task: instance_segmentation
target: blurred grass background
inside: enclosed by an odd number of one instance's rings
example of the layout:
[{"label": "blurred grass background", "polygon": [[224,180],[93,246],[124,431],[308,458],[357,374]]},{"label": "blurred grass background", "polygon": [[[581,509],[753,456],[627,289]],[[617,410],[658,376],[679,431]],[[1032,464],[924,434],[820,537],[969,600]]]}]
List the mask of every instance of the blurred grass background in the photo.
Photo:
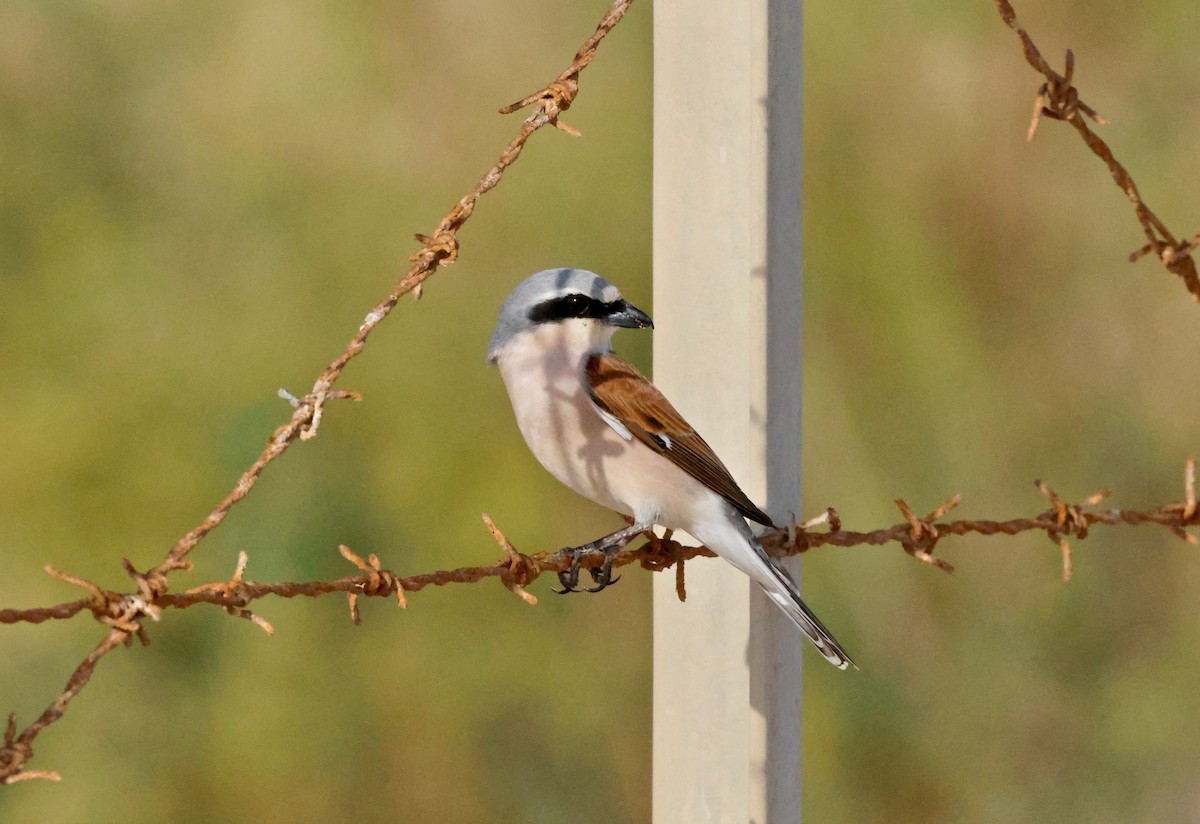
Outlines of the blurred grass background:
[{"label": "blurred grass background", "polygon": [[[288,411],[274,389],[303,392],[392,283],[415,242],[477,180],[518,126],[493,112],[553,78],[597,22],[605,4],[265,0],[201,3],[0,1],[0,352],[6,380],[0,432],[0,605],[34,607],[78,596],[40,571],[47,562],[114,588],[126,586],[117,559],[149,567],[221,497]],[[1127,201],[1070,130],[1048,121],[1031,147],[1023,139],[1037,81],[991,3],[936,0],[879,8],[809,0],[806,8],[806,512],[835,504],[850,529],[893,524],[900,495],[922,511],[961,491],[964,517],[1010,517],[1045,507],[1031,481],[1042,476],[1071,500],[1113,484],[1115,505],[1142,507],[1181,497],[1183,459],[1196,449],[1200,316],[1179,282],[1152,262],[1123,262],[1142,241]],[[65,784],[27,783],[0,793],[1,821],[261,821],[641,822],[649,818],[649,579],[633,572],[602,597],[553,598],[543,580],[533,610],[496,584],[415,594],[406,612],[372,601],[355,629],[341,600],[259,603],[276,637],[206,607],[185,611],[150,629],[152,647],[110,655],[65,719],[39,738],[34,768],[62,770]],[[851,677],[813,661],[806,674],[805,814],[811,821],[1186,821],[1200,819],[1200,567],[1191,548],[1163,532],[1122,528],[1076,542],[1076,578],[1063,585],[1057,548],[1040,536],[959,539],[940,550],[960,571],[947,577],[893,549],[821,550],[805,563],[809,599],[864,667]],[[637,5],[604,45],[568,118],[586,137],[542,132],[462,232],[463,259],[431,282],[420,305],[404,302],[341,381],[367,399],[333,408],[316,440],[291,450],[198,552],[181,586],[227,577],[243,548],[256,580],[331,578],[350,573],[335,548],[342,541],[403,574],[491,560],[499,554],[477,518],[486,509],[523,550],[577,543],[613,526],[615,519],[560,487],[528,456],[484,352],[498,303],[524,274],[563,263],[601,271],[650,309],[650,5]],[[1196,229],[1200,61],[1189,36],[1200,10],[1180,0],[1143,7],[1064,0],[1017,10],[1048,57],[1074,47],[1083,97],[1115,122],[1102,130],[1162,218],[1181,235]],[[0,708],[26,723],[44,707],[101,632],[80,620],[0,631]],[[647,367],[649,336],[624,333],[619,348]]]}]

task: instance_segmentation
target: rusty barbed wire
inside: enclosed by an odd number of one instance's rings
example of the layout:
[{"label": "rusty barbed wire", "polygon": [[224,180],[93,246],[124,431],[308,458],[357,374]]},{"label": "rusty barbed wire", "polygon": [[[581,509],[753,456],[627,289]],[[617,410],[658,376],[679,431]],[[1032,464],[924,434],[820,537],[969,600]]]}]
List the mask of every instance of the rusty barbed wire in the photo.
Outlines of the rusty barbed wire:
[{"label": "rusty barbed wire", "polygon": [[[904,521],[869,532],[845,531],[835,509],[829,508],[816,518],[765,531],[759,539],[769,554],[781,558],[825,546],[849,547],[895,543],[916,559],[952,574],[954,567],[934,554],[935,547],[948,536],[1015,534],[1043,531],[1062,552],[1064,583],[1072,577],[1068,536],[1083,540],[1094,526],[1159,525],[1191,544],[1200,544],[1200,540],[1186,528],[1200,525],[1200,512],[1195,489],[1195,458],[1185,463],[1183,500],[1146,510],[1092,509],[1113,493],[1104,489],[1074,504],[1063,501],[1043,480],[1034,483],[1052,506],[1031,517],[999,521],[975,519],[940,520],[961,503],[961,496],[954,496],[921,519],[902,498],[895,501]],[[288,598],[344,593],[348,597],[352,620],[359,624],[357,596],[396,597],[400,607],[407,607],[407,596],[431,586],[476,583],[494,577],[531,606],[539,600],[526,589],[544,573],[566,571],[572,561],[556,549],[530,555],[519,552],[486,512],[482,521],[505,555],[495,563],[402,576],[383,567],[375,554],[364,560],[343,544],[338,550],[364,574],[329,581],[262,583],[245,579],[247,553],[240,553],[235,572],[229,580],[201,585],[180,593],[162,593],[150,601],[135,604],[142,614],[157,615],[162,609],[211,604],[252,620],[270,634],[274,628],[245,609],[248,604],[270,595]],[[92,597],[45,608],[0,610],[0,623],[37,622],[69,618],[87,609],[105,623],[115,611],[129,610],[129,595],[108,591],[48,567],[47,571],[59,579],[90,590]],[[646,544],[617,553],[613,566],[637,564],[653,573],[675,568],[696,557],[717,557],[707,547],[682,545],[667,531],[662,537],[648,532]],[[598,568],[604,557],[598,552],[580,559],[581,567]],[[681,601],[686,597],[680,576],[676,586]]]},{"label": "rusty barbed wire", "polygon": [[[58,780],[57,773],[24,769],[33,754],[33,742],[46,727],[61,718],[72,698],[88,683],[99,659],[136,635],[146,644],[142,619],[158,620],[160,609],[204,602],[215,603],[271,632],[271,625],[246,609],[244,605],[267,593],[285,596],[324,594],[325,590],[371,595],[398,584],[394,576],[381,569],[375,556],[364,562],[347,549],[345,556],[366,570],[363,576],[331,583],[265,585],[265,590],[244,580],[244,560],[228,582],[203,586],[181,594],[169,593],[169,574],[192,567],[186,559],[199,543],[222,523],[232,508],[247,496],[267,466],[280,457],[297,440],[309,440],[317,434],[327,402],[340,399],[361,400],[359,393],[333,388],[348,363],[362,352],[369,335],[407,293],[419,299],[424,282],[440,268],[455,263],[459,250],[458,231],[471,216],[480,197],[498,185],[507,168],[516,162],[530,137],[548,124],[576,137],[580,132],[558,120],[575,100],[580,74],[594,58],[599,44],[624,16],[634,0],[615,0],[565,70],[544,88],[500,110],[504,115],[532,105],[533,109],[495,163],[438,224],[431,235],[416,234],[422,248],[409,259],[410,265],[386,297],[371,309],[340,355],[319,374],[310,392],[298,398],[282,388],[278,393],[295,408],[289,420],[275,429],[263,451],[204,520],[177,541],[160,564],[142,574],[123,561],[137,588],[133,593],[111,593],[91,583],[48,568],[55,577],[88,589],[91,597],[44,610],[0,610],[0,623],[35,622],[68,617],[86,610],[111,627],[106,637],[73,672],[64,690],[35,721],[18,733],[14,716],[10,714],[0,754],[0,786],[35,778]],[[395,591],[402,602],[407,583]],[[357,617],[356,602],[351,598],[351,612]]]},{"label": "rusty barbed wire", "polygon": [[1045,78],[1035,100],[1027,140],[1033,140],[1042,117],[1065,121],[1072,126],[1095,155],[1105,162],[1115,182],[1128,196],[1147,240],[1146,244],[1128,256],[1131,263],[1153,252],[1169,271],[1181,278],[1194,301],[1200,302],[1200,279],[1192,252],[1200,246],[1200,233],[1190,239],[1178,239],[1145,203],[1130,173],[1115,157],[1107,143],[1089,127],[1086,117],[1101,125],[1108,122],[1079,98],[1078,90],[1073,86],[1074,56],[1071,50],[1066,51],[1064,74],[1060,75],[1044,58],[1025,29],[1019,23],[1010,0],[995,0],[1000,16],[1020,39],[1027,62]]}]

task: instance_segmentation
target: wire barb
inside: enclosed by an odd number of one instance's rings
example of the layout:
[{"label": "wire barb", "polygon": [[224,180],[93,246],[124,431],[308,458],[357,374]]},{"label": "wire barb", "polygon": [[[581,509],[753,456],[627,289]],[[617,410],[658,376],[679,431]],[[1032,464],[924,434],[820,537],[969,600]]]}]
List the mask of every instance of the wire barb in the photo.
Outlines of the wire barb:
[{"label": "wire barb", "polygon": [[1188,523],[1192,523],[1196,518],[1197,513],[1196,476],[1196,460],[1194,456],[1188,458],[1185,465],[1185,506],[1182,513],[1183,520]]},{"label": "wire barb", "polygon": [[525,588],[540,575],[541,569],[536,562],[516,549],[487,513],[482,513],[482,519],[490,534],[505,552],[506,558],[497,563],[497,568],[502,570],[500,577],[503,584],[530,605],[537,605],[538,599]]},{"label": "wire barb", "polygon": [[372,552],[365,561],[345,545],[339,545],[340,554],[366,574],[366,580],[356,584],[356,589],[346,592],[352,621],[356,625],[361,625],[361,616],[358,605],[359,594],[370,596],[384,596],[396,593],[399,608],[407,608],[407,601],[401,579],[389,570],[383,569],[379,558]]},{"label": "wire barb", "polygon": [[1061,76],[1052,71],[1040,88],[1035,100],[1032,121],[1027,134],[1027,142],[1032,141],[1036,133],[1040,120],[1044,116],[1059,120],[1069,121],[1081,112],[1098,124],[1107,125],[1108,121],[1080,99],[1077,90],[1072,83],[1074,68],[1074,53],[1068,48],[1065,59],[1065,72]]},{"label": "wire barb", "polygon": [[908,539],[900,541],[905,551],[922,562],[932,565],[948,573],[954,573],[954,567],[947,562],[933,555],[933,551],[942,534],[935,523],[961,502],[961,496],[956,494],[953,498],[944,503],[923,519],[917,518],[908,505],[903,499],[896,499],[895,503],[910,527]]},{"label": "wire barb", "polygon": [[1165,514],[1178,516],[1179,524],[1167,524],[1169,529],[1180,538],[1194,545],[1200,545],[1200,538],[1186,530],[1186,527],[1196,525],[1200,516],[1200,510],[1197,505],[1196,484],[1196,461],[1194,457],[1189,457],[1185,465],[1184,490],[1183,502],[1166,505],[1162,509]]},{"label": "wire barb", "polygon": [[244,574],[248,563],[248,554],[244,551],[240,551],[234,573],[228,581],[221,584],[214,585],[214,588],[223,593],[232,602],[224,605],[225,611],[232,616],[248,620],[260,628],[269,636],[273,636],[275,631],[271,623],[245,607],[253,601],[252,592],[244,578]]},{"label": "wire barb", "polygon": [[550,124],[573,137],[582,137],[581,132],[559,120],[559,115],[570,107],[578,91],[578,80],[569,70],[542,89],[516,102],[501,108],[498,112],[503,115],[510,114],[533,104],[538,103],[540,111]]},{"label": "wire barb", "polygon": [[24,764],[32,755],[32,747],[17,738],[16,713],[10,713],[7,720],[3,743],[0,747],[0,785],[12,785],[23,781],[38,779],[54,781],[61,781],[61,776],[55,771],[27,771],[23,769]]},{"label": "wire barb", "polygon": [[1069,582],[1073,574],[1071,547],[1066,535],[1075,535],[1082,540],[1088,536],[1089,520],[1082,508],[1086,506],[1095,506],[1111,495],[1113,489],[1107,488],[1090,495],[1079,504],[1065,504],[1045,482],[1038,480],[1034,484],[1050,501],[1054,508],[1046,514],[1053,513],[1056,526],[1047,530],[1049,539],[1059,545],[1062,555],[1063,582]]}]

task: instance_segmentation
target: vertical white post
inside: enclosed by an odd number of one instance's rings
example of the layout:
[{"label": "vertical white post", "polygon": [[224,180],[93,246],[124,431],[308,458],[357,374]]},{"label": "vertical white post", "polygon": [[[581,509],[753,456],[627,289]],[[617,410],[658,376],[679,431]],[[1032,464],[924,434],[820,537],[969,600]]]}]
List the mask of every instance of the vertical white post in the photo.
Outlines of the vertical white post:
[{"label": "vertical white post", "polygon": [[[749,495],[781,522],[800,504],[801,0],[696,0],[690,3],[657,3],[654,8],[654,380],[717,451]],[[723,822],[774,824],[800,821],[801,669],[802,636],[741,574],[720,561],[697,560],[687,566],[687,603],[677,602],[672,575],[654,576],[654,645],[653,815],[656,824]]]}]

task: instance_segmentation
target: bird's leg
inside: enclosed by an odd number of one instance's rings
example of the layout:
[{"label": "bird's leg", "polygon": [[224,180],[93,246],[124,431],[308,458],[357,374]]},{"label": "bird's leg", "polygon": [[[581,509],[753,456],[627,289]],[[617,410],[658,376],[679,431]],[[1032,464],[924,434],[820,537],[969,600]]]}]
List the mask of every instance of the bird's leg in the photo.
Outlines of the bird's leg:
[{"label": "bird's leg", "polygon": [[649,529],[650,525],[634,524],[623,529],[578,547],[561,549],[560,553],[570,559],[570,564],[566,570],[558,572],[558,577],[564,589],[555,591],[561,594],[578,591],[580,564],[583,557],[594,552],[602,552],[605,557],[602,566],[598,569],[589,568],[588,571],[597,587],[586,588],[588,592],[598,592],[620,579],[612,577],[612,565],[616,554],[638,535]]}]

